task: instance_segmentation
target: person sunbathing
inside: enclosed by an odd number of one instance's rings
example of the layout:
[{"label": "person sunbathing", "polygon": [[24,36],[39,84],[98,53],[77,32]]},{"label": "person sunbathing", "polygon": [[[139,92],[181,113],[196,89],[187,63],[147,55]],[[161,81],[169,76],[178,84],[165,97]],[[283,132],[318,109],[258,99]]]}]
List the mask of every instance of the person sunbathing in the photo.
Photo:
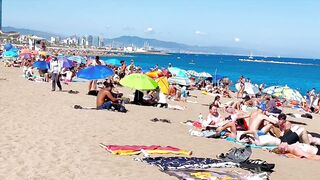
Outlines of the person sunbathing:
[{"label": "person sunbathing", "polygon": [[[278,120],[268,116],[263,112],[265,112],[263,108],[261,106],[260,109],[259,109],[251,114],[247,123],[249,126],[249,130],[244,132],[244,134],[253,134],[257,140],[258,136],[266,135],[274,125],[278,123]],[[258,129],[262,126],[264,126],[260,129]],[[264,124],[265,122],[265,126]]]},{"label": "person sunbathing", "polygon": [[281,142],[285,142],[289,144],[293,144],[297,142],[299,142],[307,144],[313,144],[320,145],[320,138],[314,137],[310,134],[307,132],[305,128],[297,125],[294,125],[285,119],[288,117],[284,114],[280,114],[278,117],[278,124],[281,132],[280,135]]},{"label": "person sunbathing", "polygon": [[212,129],[215,130],[216,130],[217,134],[219,134],[223,131],[227,129],[230,129],[231,133],[229,137],[235,138],[237,133],[236,126],[234,121],[230,121],[226,120],[225,119],[218,111],[218,107],[216,105],[212,104],[209,107],[209,113],[207,119],[202,122],[202,127],[208,130]]},{"label": "person sunbathing", "polygon": [[285,143],[281,143],[275,151],[282,154],[289,153],[300,157],[304,157],[308,159],[319,160],[320,160],[320,151],[319,147],[312,146],[308,144],[300,143],[289,144],[284,142]]}]

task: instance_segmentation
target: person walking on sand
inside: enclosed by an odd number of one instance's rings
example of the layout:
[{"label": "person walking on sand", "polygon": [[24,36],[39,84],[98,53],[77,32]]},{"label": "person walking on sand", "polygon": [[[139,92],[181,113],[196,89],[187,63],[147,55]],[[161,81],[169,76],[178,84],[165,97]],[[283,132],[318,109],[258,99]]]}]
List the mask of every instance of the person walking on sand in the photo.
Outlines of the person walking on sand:
[{"label": "person walking on sand", "polygon": [[60,81],[60,74],[62,67],[61,63],[58,61],[57,57],[53,57],[51,62],[50,64],[50,68],[52,84],[52,91],[55,91],[56,87],[56,84],[61,92],[62,91],[62,87]]},{"label": "person walking on sand", "polygon": [[[89,92],[92,91],[96,91],[97,89],[97,80],[91,80],[89,83]],[[101,65],[100,57],[98,56],[96,56],[95,61],[91,61],[93,62],[87,65],[89,66],[92,66]]]},{"label": "person walking on sand", "polygon": [[240,98],[244,95],[243,94],[245,87],[245,78],[241,75],[239,80],[238,81],[240,84],[240,88],[238,92],[237,93],[237,98],[241,97]]}]

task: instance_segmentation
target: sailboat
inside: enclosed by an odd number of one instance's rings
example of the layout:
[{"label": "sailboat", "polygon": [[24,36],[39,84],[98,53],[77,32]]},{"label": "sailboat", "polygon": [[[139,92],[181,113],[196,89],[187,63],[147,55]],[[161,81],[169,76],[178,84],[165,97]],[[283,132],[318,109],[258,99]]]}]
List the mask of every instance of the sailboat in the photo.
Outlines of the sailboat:
[{"label": "sailboat", "polygon": [[248,59],[254,59],[252,52],[250,52],[250,57],[249,55]]}]

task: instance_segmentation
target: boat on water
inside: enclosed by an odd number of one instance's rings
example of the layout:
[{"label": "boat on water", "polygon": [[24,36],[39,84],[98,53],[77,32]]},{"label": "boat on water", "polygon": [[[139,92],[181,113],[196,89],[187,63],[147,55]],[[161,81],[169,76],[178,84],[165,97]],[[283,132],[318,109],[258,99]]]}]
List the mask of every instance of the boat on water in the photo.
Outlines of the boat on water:
[{"label": "boat on water", "polygon": [[251,52],[249,57],[247,58],[250,59],[254,59],[252,52]]},{"label": "boat on water", "polygon": [[194,60],[190,60],[192,61],[188,63],[190,64],[193,65],[195,64]]}]

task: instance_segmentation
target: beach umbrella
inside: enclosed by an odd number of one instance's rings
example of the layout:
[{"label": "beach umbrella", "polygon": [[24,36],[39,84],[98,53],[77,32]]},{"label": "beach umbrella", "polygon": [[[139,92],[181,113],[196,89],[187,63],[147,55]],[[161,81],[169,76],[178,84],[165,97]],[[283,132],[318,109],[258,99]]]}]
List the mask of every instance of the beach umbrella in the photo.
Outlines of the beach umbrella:
[{"label": "beach umbrella", "polygon": [[161,92],[164,94],[169,94],[169,83],[167,77],[161,77],[157,79],[156,78],[156,82],[157,82]]},{"label": "beach umbrella", "polygon": [[168,82],[171,84],[178,84],[184,86],[188,86],[193,85],[193,84],[190,79],[186,78],[176,77],[172,77],[168,79]]},{"label": "beach umbrella", "polygon": [[86,64],[87,59],[81,56],[71,56],[66,59],[73,61],[74,61],[80,64],[83,63],[81,64]]},{"label": "beach umbrella", "polygon": [[113,59],[102,60],[107,64],[117,66],[121,66],[120,60],[116,59],[117,58],[111,58]]},{"label": "beach umbrella", "polygon": [[38,68],[36,69],[44,70],[49,69],[49,64],[45,61],[37,61],[33,63],[33,67]]},{"label": "beach umbrella", "polygon": [[176,67],[171,67],[167,69],[171,72],[171,74],[174,76],[184,78],[188,78],[188,74],[187,71],[184,70]]},{"label": "beach umbrella", "polygon": [[58,60],[62,63],[62,67],[66,68],[70,68],[74,66],[73,61],[69,60],[65,57],[59,57]]},{"label": "beach umbrella", "polygon": [[82,69],[78,71],[77,76],[79,78],[90,80],[94,80],[105,79],[110,76],[113,76],[114,74],[113,70],[105,66],[99,65],[95,66],[90,66],[86,68]]},{"label": "beach umbrella", "polygon": [[4,49],[7,51],[9,51],[12,47],[13,49],[13,45],[11,43],[7,43],[4,45]]},{"label": "beach umbrella", "polygon": [[162,72],[156,71],[151,71],[144,74],[146,74],[146,75],[152,78],[156,78],[161,77],[163,76]]},{"label": "beach umbrella", "polygon": [[204,77],[205,78],[212,77],[212,75],[206,72],[201,72],[200,74],[199,72],[199,77]]},{"label": "beach umbrella", "polygon": [[16,48],[14,47],[10,49],[10,51],[17,52],[19,51],[19,48]]},{"label": "beach umbrella", "polygon": [[283,98],[289,100],[300,102],[305,101],[304,97],[300,94],[300,92],[287,86],[283,86],[285,87],[279,87],[274,89],[271,95],[281,98]]},{"label": "beach umbrella", "polygon": [[134,89],[139,90],[152,90],[157,88],[158,86],[157,82],[151,78],[144,74],[141,74],[135,73],[124,77],[124,78],[120,80],[120,84],[123,86]]},{"label": "beach umbrella", "polygon": [[[245,83],[245,87],[244,91],[248,93],[250,95],[254,95],[258,93],[259,92],[259,88],[256,86],[248,82]],[[240,83],[237,83],[235,86],[238,91],[240,90]]]},{"label": "beach umbrella", "polygon": [[7,51],[3,53],[3,57],[6,58],[11,58],[18,57],[18,56],[17,52],[11,51]]},{"label": "beach umbrella", "polygon": [[199,73],[193,70],[188,70],[187,73],[192,76],[199,77],[200,77]]},{"label": "beach umbrella", "polygon": [[270,86],[270,87],[263,89],[263,91],[262,92],[270,95],[275,92],[273,91],[281,86]]}]

